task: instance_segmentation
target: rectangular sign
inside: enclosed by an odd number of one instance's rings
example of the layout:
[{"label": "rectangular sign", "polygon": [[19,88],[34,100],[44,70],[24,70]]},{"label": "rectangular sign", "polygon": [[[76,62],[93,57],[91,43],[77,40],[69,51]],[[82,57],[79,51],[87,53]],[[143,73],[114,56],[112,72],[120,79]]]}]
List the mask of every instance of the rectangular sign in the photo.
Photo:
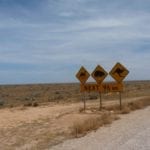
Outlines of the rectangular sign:
[{"label": "rectangular sign", "polygon": [[81,84],[80,88],[81,92],[95,92],[93,91],[98,92],[104,93],[111,92],[119,92],[123,90],[123,84],[121,83],[104,83],[102,84]]}]

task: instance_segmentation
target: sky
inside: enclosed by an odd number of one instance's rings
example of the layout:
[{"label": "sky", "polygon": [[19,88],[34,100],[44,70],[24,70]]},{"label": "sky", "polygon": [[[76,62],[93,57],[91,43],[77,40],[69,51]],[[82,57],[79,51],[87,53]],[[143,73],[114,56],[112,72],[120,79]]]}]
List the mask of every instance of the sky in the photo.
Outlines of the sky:
[{"label": "sky", "polygon": [[[114,65],[118,62],[122,63],[130,72],[125,80],[150,80],[150,1],[148,0],[0,0],[0,84],[48,83],[79,82],[74,76],[83,65],[91,74],[97,65],[101,65],[108,73]],[[108,76],[106,80],[112,80]]]}]

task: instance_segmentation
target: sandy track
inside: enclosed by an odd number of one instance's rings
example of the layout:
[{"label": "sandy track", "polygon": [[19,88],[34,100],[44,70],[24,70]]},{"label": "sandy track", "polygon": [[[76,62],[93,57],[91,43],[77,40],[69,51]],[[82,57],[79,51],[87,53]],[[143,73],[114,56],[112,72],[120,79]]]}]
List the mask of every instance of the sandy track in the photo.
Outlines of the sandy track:
[{"label": "sandy track", "polygon": [[116,121],[111,125],[107,127],[103,127],[98,130],[99,131],[93,132],[82,138],[65,141],[65,142],[56,146],[52,148],[49,149],[52,150],[149,150],[150,148],[150,118],[149,120],[150,112],[150,107],[149,107],[142,110],[135,111],[130,114],[121,116],[122,119]]},{"label": "sandy track", "polygon": [[69,104],[71,105],[67,105],[49,106],[34,107],[24,108],[16,108],[8,109],[10,108],[2,109],[0,111],[0,129],[3,128],[10,128],[14,127],[19,126],[25,123],[31,123],[36,120],[41,119],[48,118],[52,119],[58,117],[60,116],[58,115],[62,115],[66,113],[71,113],[72,111],[76,111],[76,110],[73,104]]},{"label": "sandy track", "polygon": [[[56,118],[64,114],[68,114],[74,112],[78,112],[79,108],[81,108],[83,107],[83,103],[81,102],[77,102],[79,103],[65,104],[57,105],[49,106],[51,105],[46,106],[36,107],[32,107],[24,108],[26,107],[13,108],[9,109],[11,108],[0,109],[0,129],[3,128],[10,128],[14,127],[19,126],[25,123],[31,123],[36,120],[41,119],[47,118],[52,119]],[[116,101],[111,101],[103,102],[103,106],[116,104],[118,103],[119,105],[119,101],[115,100]],[[144,97],[125,99],[123,99],[123,103],[130,101],[138,100],[139,99],[144,98],[147,96],[142,96]],[[87,107],[90,106],[98,106],[100,102],[92,101],[91,102],[87,102]]]}]

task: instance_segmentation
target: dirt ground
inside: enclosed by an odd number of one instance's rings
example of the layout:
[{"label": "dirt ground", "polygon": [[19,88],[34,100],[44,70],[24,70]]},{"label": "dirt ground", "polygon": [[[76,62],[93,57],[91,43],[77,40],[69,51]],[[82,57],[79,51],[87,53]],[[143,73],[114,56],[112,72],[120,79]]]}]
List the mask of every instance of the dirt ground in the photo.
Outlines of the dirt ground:
[{"label": "dirt ground", "polygon": [[[84,120],[90,115],[97,115],[97,113],[98,112],[93,113],[87,110],[84,114],[78,111],[83,107],[83,103],[73,103],[71,104],[61,104],[50,106],[51,105],[46,106],[32,107],[27,107],[5,108],[0,110],[0,149],[7,150],[16,149],[20,150],[31,149],[36,150],[45,149],[64,140],[65,139],[72,138],[70,135],[71,130],[70,130],[74,123],[75,122],[79,120]],[[94,106],[97,107],[98,105],[98,101],[94,101],[92,102],[88,102],[87,108],[88,107],[89,108]],[[108,102],[104,102],[103,104],[104,106],[116,103],[116,101],[112,101]],[[133,101],[138,98],[131,98],[133,99],[128,99],[128,101]],[[144,97],[138,97],[140,98],[138,99],[142,98]],[[127,101],[127,99],[124,100]]]},{"label": "dirt ground", "polygon": [[[43,102],[36,100],[40,105],[36,107],[26,107],[23,100],[17,103],[16,107],[8,107],[12,104],[11,99],[11,95],[15,93],[17,94],[13,98],[18,98],[22,96],[23,92],[18,93],[15,89],[19,90],[19,87],[21,87],[20,91],[24,91],[24,95],[31,94],[33,91],[32,89],[30,94],[29,93],[30,90],[27,90],[27,87],[18,86],[10,87],[9,86],[0,88],[1,97],[6,98],[7,103],[6,107],[1,107],[0,112],[0,149],[5,150],[37,150],[46,149],[52,146],[65,140],[73,137],[71,133],[73,124],[80,120],[84,120],[90,116],[100,114],[104,111],[92,111],[89,109],[85,112],[80,111],[83,107],[83,103],[81,100],[79,91],[77,91],[79,85],[74,85],[78,87],[74,87],[72,84],[70,89],[67,87],[63,89],[61,84],[50,88],[54,89],[51,91],[49,88],[49,92],[57,95],[61,95],[61,92],[68,89],[68,93],[70,93],[70,97],[64,94],[63,100],[59,99],[60,102],[54,101]],[[133,82],[126,84],[125,90],[123,94],[123,103],[126,103],[128,101],[133,101],[144,98],[150,96],[150,82],[139,82],[135,84]],[[102,96],[103,100],[103,107],[108,106],[114,104],[119,104],[118,97],[118,93],[114,94],[110,93],[111,94],[105,94]],[[87,108],[95,108],[99,109],[99,101],[97,95],[93,94],[94,95],[87,95]],[[65,101],[64,97],[68,97],[70,100]],[[13,99],[13,104],[17,100]],[[30,102],[30,99],[25,100]],[[77,102],[74,100],[78,98]],[[48,92],[47,90],[46,94],[47,96]],[[28,88],[31,89],[30,85]],[[10,92],[15,91],[14,93]],[[34,93],[36,89],[35,87]],[[5,93],[8,92],[8,94]]]}]

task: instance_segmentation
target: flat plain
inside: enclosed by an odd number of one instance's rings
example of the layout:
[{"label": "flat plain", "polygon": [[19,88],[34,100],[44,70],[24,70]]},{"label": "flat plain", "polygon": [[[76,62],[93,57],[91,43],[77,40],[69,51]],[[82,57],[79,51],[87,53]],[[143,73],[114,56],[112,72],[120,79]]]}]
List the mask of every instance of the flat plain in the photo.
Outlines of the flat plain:
[{"label": "flat plain", "polygon": [[[102,100],[103,107],[102,111],[99,111],[99,94],[94,92],[92,93],[87,93],[85,97],[87,101],[87,107],[86,111],[83,111],[83,95],[79,89],[79,84],[75,83],[68,83],[64,84],[39,84],[33,85],[0,85],[0,149],[6,150],[13,149],[23,150],[28,149],[34,150],[47,149],[53,146],[66,140],[78,137],[83,136],[89,132],[89,131],[83,134],[78,134],[74,132],[75,126],[78,123],[83,122],[92,118],[101,116],[105,113],[116,115],[115,111],[113,106],[119,106],[119,93],[106,93],[102,94]],[[132,102],[141,100],[150,98],[150,81],[129,81],[124,83],[124,90],[122,93],[122,98],[123,106],[130,102],[132,105]],[[123,111],[126,113],[128,110]],[[117,118],[113,120],[117,120]]]}]

